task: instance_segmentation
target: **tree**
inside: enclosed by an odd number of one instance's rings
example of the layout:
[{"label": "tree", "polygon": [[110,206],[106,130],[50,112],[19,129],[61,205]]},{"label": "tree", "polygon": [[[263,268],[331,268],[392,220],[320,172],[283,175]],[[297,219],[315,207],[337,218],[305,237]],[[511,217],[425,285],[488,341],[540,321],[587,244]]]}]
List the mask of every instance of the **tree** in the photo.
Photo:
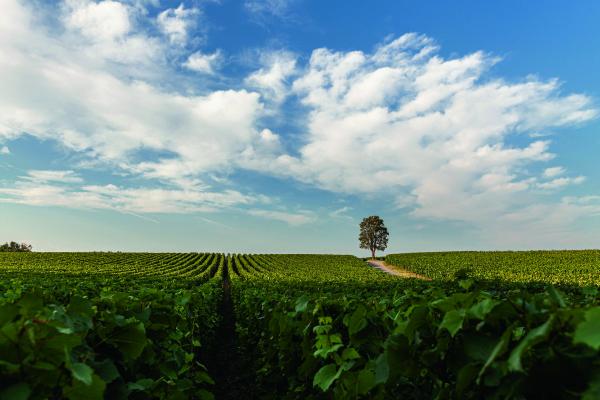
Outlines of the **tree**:
[{"label": "tree", "polygon": [[389,234],[387,229],[384,224],[384,221],[378,216],[370,216],[365,218],[364,218],[360,224],[360,232],[359,236],[360,248],[369,249],[372,254],[372,258],[375,258],[375,251],[378,250],[383,251],[387,248]]},{"label": "tree", "polygon": [[19,243],[12,241],[10,243],[6,243],[2,245],[0,245],[0,252],[31,252],[32,250],[32,246],[28,244],[24,243],[19,244]]}]

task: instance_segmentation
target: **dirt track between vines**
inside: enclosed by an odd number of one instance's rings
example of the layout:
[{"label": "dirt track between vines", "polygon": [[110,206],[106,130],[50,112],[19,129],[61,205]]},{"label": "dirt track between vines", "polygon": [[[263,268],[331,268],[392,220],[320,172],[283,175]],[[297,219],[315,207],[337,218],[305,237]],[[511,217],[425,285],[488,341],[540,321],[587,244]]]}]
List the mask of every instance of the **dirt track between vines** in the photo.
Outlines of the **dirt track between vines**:
[{"label": "dirt track between vines", "polygon": [[368,260],[367,263],[373,267],[383,271],[389,274],[397,276],[404,278],[415,278],[423,280],[432,280],[425,276],[418,274],[397,266],[391,266],[387,265],[384,261],[374,260]]}]

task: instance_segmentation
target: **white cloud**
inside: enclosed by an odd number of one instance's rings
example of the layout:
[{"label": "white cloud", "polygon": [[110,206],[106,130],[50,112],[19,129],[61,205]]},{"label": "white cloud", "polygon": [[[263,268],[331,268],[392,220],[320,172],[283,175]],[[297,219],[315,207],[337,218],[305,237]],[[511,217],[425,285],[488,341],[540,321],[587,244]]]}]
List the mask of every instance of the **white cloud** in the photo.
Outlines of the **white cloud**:
[{"label": "white cloud", "polygon": [[[217,171],[225,172],[234,167],[232,162],[249,144],[261,144],[260,130],[255,126],[264,109],[258,94],[243,89],[214,91],[201,94],[166,89],[160,80],[132,79],[117,72],[103,63],[92,62],[81,50],[81,43],[69,36],[54,40],[46,26],[33,24],[32,11],[15,1],[8,4],[1,16],[12,22],[0,26],[0,75],[12,78],[0,80],[0,139],[12,139],[25,133],[41,139],[55,140],[68,149],[78,152],[89,159],[110,164],[113,168],[130,173],[189,185],[199,174]],[[171,155],[147,158],[142,162],[135,156],[138,151],[149,151]],[[124,39],[135,36],[135,32],[129,32]]]},{"label": "white cloud", "polygon": [[345,206],[344,206],[329,213],[329,216],[333,218],[346,218],[351,219],[351,217],[345,214],[353,209],[351,208],[353,207]]},{"label": "white cloud", "polygon": [[29,29],[33,26],[25,24],[26,31],[27,47],[38,47],[38,51],[46,46],[48,51],[44,54],[45,58],[57,58],[62,59],[71,58],[80,64],[84,63],[91,66],[125,71],[128,76],[147,76],[157,71],[156,64],[162,62],[162,54],[165,50],[164,45],[156,38],[150,37],[138,30],[136,20],[144,13],[139,7],[109,0],[98,2],[86,0],[68,0],[63,3],[61,19],[65,29],[61,37],[56,31],[55,40],[43,34],[41,29]]},{"label": "white cloud", "polygon": [[108,0],[98,2],[79,0],[68,0],[64,3],[71,9],[65,20],[67,27],[78,30],[84,35],[94,40],[115,40],[123,37],[130,31],[131,26],[128,9],[125,4],[115,1]]},{"label": "white cloud", "polygon": [[549,189],[547,190],[557,189],[568,185],[577,184],[582,184],[585,180],[585,176],[580,176],[572,178],[570,177],[565,177],[557,178],[547,182],[538,183],[538,187],[542,189]]},{"label": "white cloud", "polygon": [[269,160],[247,160],[246,166],[293,177],[335,192],[354,193],[382,193],[397,197],[400,207],[412,206],[414,217],[459,220],[485,225],[504,213],[529,203],[535,177],[522,174],[523,166],[552,159],[548,141],[533,141],[522,147],[510,146],[507,140],[511,135],[587,121],[599,114],[588,97],[581,95],[559,95],[559,82],[530,79],[515,83],[485,78],[485,72],[500,60],[480,52],[446,60],[436,54],[436,46],[428,37],[408,34],[379,47],[371,54],[359,51],[335,52],[325,49],[314,50],[307,67],[291,85],[301,102],[310,109],[299,156],[278,153]]},{"label": "white cloud", "polygon": [[0,149],[0,154],[5,155],[11,154],[10,153],[10,149],[6,146],[2,146]]},{"label": "white cloud", "polygon": [[75,172],[71,170],[31,170],[27,172],[27,176],[22,177],[22,179],[35,182],[42,183],[50,182],[65,183],[76,183],[83,182],[83,179]]},{"label": "white cloud", "polygon": [[269,219],[280,221],[284,222],[292,226],[297,226],[307,224],[316,221],[316,216],[311,212],[307,211],[292,213],[280,211],[257,209],[248,210],[248,214]]},{"label": "white cloud", "polygon": [[269,129],[263,129],[255,140],[244,149],[239,158],[238,163],[245,165],[248,167],[258,166],[258,168],[262,168],[263,164],[268,162],[281,153],[282,147],[280,137]]},{"label": "white cloud", "polygon": [[396,196],[394,203],[396,207],[400,209],[407,208],[413,208],[416,204],[416,196],[408,194],[401,194]]},{"label": "white cloud", "polygon": [[283,51],[276,52],[270,52],[262,55],[262,59],[263,67],[249,75],[245,80],[246,84],[251,87],[259,89],[267,99],[277,102],[281,102],[289,93],[289,84],[288,79],[296,73],[296,56],[289,52]]},{"label": "white cloud", "polygon": [[186,68],[198,72],[208,74],[214,74],[216,69],[217,69],[222,58],[222,54],[218,51],[211,54],[206,54],[199,52],[194,53],[188,57],[187,61],[182,65]]},{"label": "white cloud", "polygon": [[182,3],[176,8],[172,8],[162,11],[157,18],[157,23],[160,29],[169,39],[171,43],[180,44],[185,44],[188,39],[189,30],[193,28],[196,22],[195,19],[199,14],[199,10],[195,8],[186,9]]},{"label": "white cloud", "polygon": [[[34,204],[73,204],[112,209],[182,212],[263,201],[260,196],[216,191],[204,184],[204,178],[217,177],[227,184],[227,173],[242,168],[295,179],[330,191],[387,199],[416,218],[459,220],[479,227],[514,226],[519,218],[532,226],[549,227],[531,222],[526,212],[537,218],[554,214],[553,223],[566,224],[596,208],[580,201],[540,204],[540,198],[550,201],[539,189],[553,189],[583,182],[583,177],[564,177],[563,167],[549,167],[538,177],[528,172],[553,159],[550,141],[538,138],[539,133],[588,121],[599,114],[589,97],[581,94],[563,94],[559,81],[530,78],[511,83],[486,73],[499,59],[483,52],[445,58],[439,55],[433,39],[411,33],[377,46],[372,52],[315,49],[306,65],[301,65],[296,56],[286,51],[264,53],[261,68],[244,78],[222,80],[236,89],[215,90],[177,82],[181,79],[207,79],[177,74],[182,58],[186,67],[209,75],[218,68],[218,54],[186,54],[186,45],[200,10],[182,5],[161,12],[156,23],[165,36],[152,36],[142,26],[143,6],[107,1],[74,0],[66,2],[60,13],[64,31],[39,16],[33,8],[15,0],[5,0],[0,18],[0,75],[11,79],[0,79],[0,142],[6,143],[26,133],[39,139],[56,141],[87,163],[108,165],[115,173],[151,180],[156,187],[73,186],[83,183],[75,171],[31,172],[12,187],[2,189],[3,200]],[[264,117],[288,118],[290,112],[305,123],[294,136],[268,129]],[[315,219],[314,214],[254,209],[253,215],[299,224]],[[281,103],[292,96],[303,105],[291,110],[281,110]],[[272,10],[285,10],[285,3],[269,2]]]},{"label": "white cloud", "polygon": [[[199,190],[152,188],[141,188],[119,187],[111,184],[102,186],[95,185],[69,186],[61,185],[54,182],[60,179],[51,179],[31,181],[26,179],[19,181],[13,188],[0,188],[0,202],[6,202],[38,206],[57,206],[86,209],[103,209],[135,214],[146,213],[167,213],[178,214],[196,212],[212,212],[222,208],[263,203],[261,196],[246,195],[234,190],[215,192]],[[69,182],[81,183],[81,180],[73,180]]]},{"label": "white cloud", "polygon": [[543,173],[543,176],[547,178],[552,178],[558,176],[563,175],[566,171],[564,167],[558,166],[559,167],[554,167],[546,168]]}]

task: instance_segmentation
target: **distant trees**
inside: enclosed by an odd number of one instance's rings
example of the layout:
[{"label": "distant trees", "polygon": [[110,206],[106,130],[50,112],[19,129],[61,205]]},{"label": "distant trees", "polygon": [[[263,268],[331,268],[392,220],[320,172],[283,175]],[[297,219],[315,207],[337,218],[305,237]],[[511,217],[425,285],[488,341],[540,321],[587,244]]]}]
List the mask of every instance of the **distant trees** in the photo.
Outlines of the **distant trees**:
[{"label": "distant trees", "polygon": [[384,251],[387,247],[389,234],[387,229],[384,224],[384,221],[378,216],[370,216],[365,218],[364,218],[360,224],[360,232],[359,236],[360,248],[369,249],[372,254],[372,258],[375,258],[375,251],[377,250]]},{"label": "distant trees", "polygon": [[0,245],[0,252],[31,252],[32,250],[32,246],[28,244],[24,243],[19,244],[19,243],[12,241],[9,243],[7,243]]}]

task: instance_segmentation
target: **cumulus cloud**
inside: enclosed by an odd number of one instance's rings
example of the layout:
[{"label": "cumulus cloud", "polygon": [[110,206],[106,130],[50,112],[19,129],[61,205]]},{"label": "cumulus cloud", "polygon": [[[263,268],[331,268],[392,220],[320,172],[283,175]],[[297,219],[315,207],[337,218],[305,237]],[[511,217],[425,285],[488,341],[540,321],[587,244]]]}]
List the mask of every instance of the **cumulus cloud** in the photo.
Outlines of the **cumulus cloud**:
[{"label": "cumulus cloud", "polygon": [[276,52],[269,52],[262,55],[262,67],[248,76],[245,80],[246,84],[261,91],[266,99],[272,100],[276,102],[280,102],[285,99],[289,92],[289,84],[288,80],[296,71],[296,56],[289,52],[282,51]]},{"label": "cumulus cloud", "polygon": [[39,29],[32,29],[29,19],[32,13],[27,14],[27,9],[22,6],[19,12],[17,3],[11,0],[9,4],[9,13],[17,11],[24,21],[22,36],[27,42],[28,47],[37,46],[38,50],[47,47],[49,51],[44,56],[48,58],[63,58],[71,57],[80,63],[92,64],[98,67],[107,68],[110,63],[114,70],[116,66],[126,71],[128,75],[145,76],[157,70],[154,64],[162,61],[162,54],[164,47],[158,39],[149,36],[137,29],[136,19],[141,12],[138,8],[117,1],[107,0],[98,2],[87,0],[66,0],[63,4],[61,12],[62,22],[65,29],[61,38],[58,32],[54,35],[63,46],[57,45],[56,41],[47,36]]},{"label": "cumulus cloud", "polygon": [[182,2],[177,8],[172,8],[162,11],[157,18],[157,23],[160,29],[169,39],[172,43],[179,44],[185,44],[188,39],[188,33],[190,29],[194,27],[196,22],[195,19],[199,14],[199,10],[196,8],[186,8]]},{"label": "cumulus cloud", "polygon": [[125,4],[115,1],[108,0],[97,2],[69,0],[65,2],[70,11],[66,16],[66,27],[79,30],[84,35],[94,40],[115,40],[123,37],[130,31],[131,27],[128,8]]},{"label": "cumulus cloud", "polygon": [[[584,182],[584,176],[567,177],[564,167],[547,167],[539,176],[531,173],[555,158],[548,131],[589,121],[599,114],[588,95],[564,93],[558,80],[529,77],[509,82],[488,72],[500,59],[483,51],[443,58],[436,43],[426,35],[406,34],[376,46],[372,51],[315,49],[307,62],[287,51],[264,52],[257,71],[220,81],[220,90],[171,82],[188,79],[209,79],[219,67],[220,53],[188,52],[191,33],[200,11],[183,5],[160,12],[155,22],[161,35],[140,27],[140,19],[149,18],[138,5],[113,1],[67,0],[60,9],[58,20],[46,21],[24,2],[5,0],[0,18],[0,75],[11,79],[0,79],[0,143],[6,143],[26,133],[38,139],[55,141],[89,165],[100,164],[144,184],[135,187],[85,184],[75,167],[69,166],[63,171],[35,170],[18,179],[12,187],[1,189],[2,201],[83,206],[133,212],[182,212],[267,203],[261,196],[214,189],[205,184],[207,178],[228,186],[228,172],[245,169],[295,180],[332,192],[381,198],[415,218],[457,220],[481,227],[516,226],[515,219],[541,229],[549,226],[530,220],[550,215],[555,227],[597,210],[597,205],[574,199],[552,204],[545,192]],[[296,225],[313,221],[313,213],[252,208],[251,214]],[[299,123],[290,134],[284,127],[269,126],[269,118],[287,120],[291,112]],[[181,74],[180,66],[208,75]],[[269,2],[272,10],[285,9],[284,3]]]},{"label": "cumulus cloud", "polygon": [[[193,94],[164,89],[160,81],[127,79],[103,64],[92,63],[79,53],[79,43],[67,37],[60,41],[51,40],[43,27],[35,27],[32,22],[32,11],[10,0],[2,15],[12,23],[0,25],[0,36],[6,40],[0,41],[0,75],[12,78],[0,80],[0,138],[11,139],[25,133],[41,139],[50,139],[60,142],[64,147],[128,172],[166,179],[192,179],[194,175],[229,167],[231,161],[250,144],[259,140],[261,131],[255,125],[263,110],[258,94],[243,89],[214,91],[203,94]],[[135,153],[144,149],[170,155],[135,161]]]},{"label": "cumulus cloud", "polygon": [[[413,217],[458,220],[486,226],[501,216],[531,204],[537,177],[524,173],[525,166],[554,159],[548,140],[534,140],[523,146],[512,145],[511,136],[584,122],[596,117],[598,113],[587,96],[579,94],[561,95],[558,80],[543,81],[533,78],[511,83],[485,74],[500,59],[482,52],[445,59],[438,54],[436,44],[427,36],[407,34],[378,46],[371,54],[360,51],[333,51],[325,48],[314,50],[308,64],[289,87],[309,111],[298,155],[281,153],[268,160],[247,160],[248,167],[292,177],[334,192],[363,194],[376,193],[391,195],[400,208],[408,207]],[[561,180],[548,185],[561,186]]]},{"label": "cumulus cloud", "polygon": [[216,52],[211,54],[205,54],[200,52],[196,52],[190,55],[186,61],[183,65],[186,68],[198,72],[208,74],[214,74],[220,63],[222,59],[221,51]]},{"label": "cumulus cloud", "polygon": [[0,154],[2,155],[6,155],[10,154],[10,149],[6,146],[2,146],[0,149]]}]

